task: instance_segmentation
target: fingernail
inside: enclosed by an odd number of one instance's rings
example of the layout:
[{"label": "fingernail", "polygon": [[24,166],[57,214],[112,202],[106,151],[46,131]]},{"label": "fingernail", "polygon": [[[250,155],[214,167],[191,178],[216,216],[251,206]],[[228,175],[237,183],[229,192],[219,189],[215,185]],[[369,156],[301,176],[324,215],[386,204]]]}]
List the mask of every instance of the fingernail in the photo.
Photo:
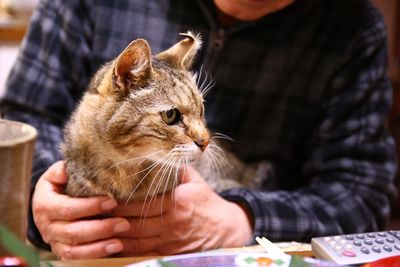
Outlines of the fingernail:
[{"label": "fingernail", "polygon": [[113,243],[106,245],[105,249],[108,254],[112,254],[120,252],[124,249],[123,248],[122,244],[118,243]]},{"label": "fingernail", "polygon": [[130,228],[130,224],[128,222],[124,221],[117,223],[114,227],[113,229],[115,233],[119,233],[128,231]]},{"label": "fingernail", "polygon": [[113,199],[109,199],[109,200],[104,201],[101,206],[103,210],[107,211],[112,209],[116,207],[117,206],[117,202]]}]

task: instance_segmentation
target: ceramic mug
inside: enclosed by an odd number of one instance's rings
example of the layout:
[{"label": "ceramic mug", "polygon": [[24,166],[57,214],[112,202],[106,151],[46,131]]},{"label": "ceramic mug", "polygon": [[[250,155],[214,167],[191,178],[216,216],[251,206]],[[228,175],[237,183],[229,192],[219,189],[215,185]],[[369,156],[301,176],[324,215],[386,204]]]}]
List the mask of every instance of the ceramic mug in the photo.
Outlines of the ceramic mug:
[{"label": "ceramic mug", "polygon": [[[30,180],[32,168],[32,160],[34,151],[34,147],[37,134],[35,128],[27,124],[13,121],[0,119],[0,223],[10,230],[22,240],[26,238],[27,216],[29,197]],[[0,254],[4,253],[0,247]]]}]

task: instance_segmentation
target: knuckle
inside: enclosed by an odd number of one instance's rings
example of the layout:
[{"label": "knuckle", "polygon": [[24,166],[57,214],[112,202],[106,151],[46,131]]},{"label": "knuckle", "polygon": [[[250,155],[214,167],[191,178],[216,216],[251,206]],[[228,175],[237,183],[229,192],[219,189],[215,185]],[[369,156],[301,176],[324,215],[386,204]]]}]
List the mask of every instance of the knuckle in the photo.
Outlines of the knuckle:
[{"label": "knuckle", "polygon": [[69,246],[65,246],[61,251],[61,255],[62,259],[74,259],[72,251],[72,248]]},{"label": "knuckle", "polygon": [[71,207],[66,205],[62,205],[58,208],[58,212],[61,217],[65,219],[69,219],[71,216]]},{"label": "knuckle", "polygon": [[70,229],[66,229],[64,233],[65,237],[67,243],[71,245],[77,245],[79,242],[77,233],[74,230]]},{"label": "knuckle", "polygon": [[48,244],[50,244],[50,243],[52,240],[51,236],[48,231],[40,231],[42,237],[44,242]]},{"label": "knuckle", "polygon": [[34,219],[36,225],[44,241],[49,244],[52,240],[52,236],[51,231],[52,233],[52,228],[50,224],[46,221],[38,219]]},{"label": "knuckle", "polygon": [[45,209],[44,209],[43,205],[42,205],[36,201],[35,202],[35,198],[33,198],[32,207],[33,216],[36,217],[37,217],[43,214]]},{"label": "knuckle", "polygon": [[59,258],[64,260],[65,259],[73,259],[72,247],[67,245],[58,243],[54,243],[51,247],[52,247],[52,252]]}]

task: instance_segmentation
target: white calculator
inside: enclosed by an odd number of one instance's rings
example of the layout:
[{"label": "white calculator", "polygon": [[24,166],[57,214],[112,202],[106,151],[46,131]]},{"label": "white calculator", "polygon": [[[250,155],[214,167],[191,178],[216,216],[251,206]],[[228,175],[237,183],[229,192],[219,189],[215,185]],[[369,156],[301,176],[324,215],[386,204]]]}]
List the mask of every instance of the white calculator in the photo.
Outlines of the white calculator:
[{"label": "white calculator", "polygon": [[312,239],[311,244],[313,253],[315,257],[335,262],[336,264],[343,265],[347,265],[360,264],[370,262],[387,257],[400,255],[400,230],[394,231],[385,231],[364,233],[332,236],[318,237]]}]

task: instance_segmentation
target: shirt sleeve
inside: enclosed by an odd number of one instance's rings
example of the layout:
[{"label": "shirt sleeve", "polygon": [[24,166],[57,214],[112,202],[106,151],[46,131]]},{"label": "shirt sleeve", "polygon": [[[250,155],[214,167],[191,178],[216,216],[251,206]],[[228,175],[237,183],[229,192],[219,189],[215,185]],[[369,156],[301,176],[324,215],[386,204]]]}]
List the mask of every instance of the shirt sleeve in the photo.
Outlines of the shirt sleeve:
[{"label": "shirt sleeve", "polygon": [[[88,69],[90,58],[90,25],[83,13],[84,8],[73,1],[42,0],[33,15],[27,34],[23,41],[15,64],[6,83],[6,91],[1,104],[2,109],[5,114],[5,118],[29,123],[38,130],[38,134],[33,163],[33,172],[31,182],[31,195],[38,179],[49,166],[62,158],[60,151],[60,144],[63,140],[62,128],[83,92],[90,75]],[[49,248],[43,241],[32,219],[32,211],[29,210],[28,237],[32,243],[39,247]]]},{"label": "shirt sleeve", "polygon": [[233,189],[223,192],[222,196],[231,201],[240,202],[248,207],[254,217],[254,235],[267,237],[274,241],[295,240],[308,242],[312,237],[344,233],[353,233],[383,229],[390,215],[390,205],[396,193],[393,180],[396,168],[394,142],[388,133],[385,120],[391,101],[392,93],[386,70],[386,37],[381,31],[377,34],[379,29],[375,28],[351,42],[343,54],[341,62],[337,62],[338,67],[331,80],[329,92],[323,105],[322,119],[308,144],[306,161],[299,176],[306,177],[309,183],[303,187],[292,191],[269,191],[268,188],[258,191],[247,189]]}]

